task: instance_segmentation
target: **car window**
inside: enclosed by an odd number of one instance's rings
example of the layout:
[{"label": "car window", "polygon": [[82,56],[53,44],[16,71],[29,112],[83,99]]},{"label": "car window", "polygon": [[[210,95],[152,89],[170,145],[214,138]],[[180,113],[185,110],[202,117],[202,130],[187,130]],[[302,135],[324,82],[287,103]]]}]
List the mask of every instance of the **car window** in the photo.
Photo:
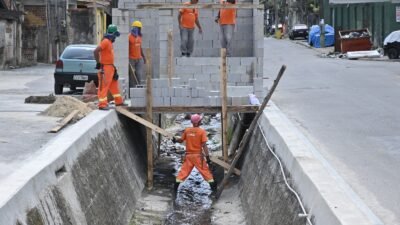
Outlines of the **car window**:
[{"label": "car window", "polygon": [[295,24],[294,29],[308,29],[306,25],[296,25]]},{"label": "car window", "polygon": [[94,48],[84,47],[78,47],[80,48],[74,47],[70,47],[65,50],[62,56],[62,58],[67,59],[73,59],[90,60],[94,60],[94,53],[93,55]]}]

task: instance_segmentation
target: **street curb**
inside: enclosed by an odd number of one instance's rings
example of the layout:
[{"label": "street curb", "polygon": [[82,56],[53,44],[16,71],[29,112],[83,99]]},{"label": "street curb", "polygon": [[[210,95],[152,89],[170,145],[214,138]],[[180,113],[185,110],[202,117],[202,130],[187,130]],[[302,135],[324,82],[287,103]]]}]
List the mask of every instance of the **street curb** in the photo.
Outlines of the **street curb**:
[{"label": "street curb", "polygon": [[289,172],[294,187],[301,197],[302,201],[315,224],[320,225],[383,225],[383,223],[350,187],[332,166],[323,157],[307,138],[298,130],[280,110],[275,104],[270,103],[268,108],[264,109],[264,113],[259,122],[262,129],[270,145],[275,147],[275,152]]}]

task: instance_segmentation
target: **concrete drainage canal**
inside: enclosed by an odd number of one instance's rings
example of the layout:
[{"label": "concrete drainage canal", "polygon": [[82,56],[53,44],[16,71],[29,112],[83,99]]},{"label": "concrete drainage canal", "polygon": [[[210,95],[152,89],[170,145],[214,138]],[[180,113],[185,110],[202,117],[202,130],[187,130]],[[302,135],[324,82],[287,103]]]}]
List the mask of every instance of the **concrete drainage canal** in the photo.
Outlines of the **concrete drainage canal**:
[{"label": "concrete drainage canal", "polygon": [[[78,123],[68,128],[51,142],[44,146],[41,153],[32,163],[28,163],[9,176],[6,181],[13,185],[0,187],[2,193],[8,193],[0,195],[0,225],[76,225],[124,225],[149,224],[182,225],[241,224],[260,225],[278,224],[305,225],[306,219],[298,216],[301,211],[297,199],[285,186],[278,163],[266,148],[265,139],[258,128],[254,133],[240,162],[241,177],[233,176],[222,195],[217,201],[210,197],[211,192],[210,187],[194,169],[189,178],[180,186],[176,199],[173,199],[173,186],[176,174],[180,166],[184,149],[183,145],[173,143],[169,140],[162,140],[159,156],[155,163],[154,174],[154,187],[150,192],[146,188],[146,171],[145,130],[143,126],[113,111],[105,112],[95,111]],[[214,156],[220,156],[220,115],[206,115],[203,126],[208,132],[209,136],[208,146]],[[163,124],[172,132],[178,135],[191,123],[183,115],[171,116],[164,115]],[[233,115],[231,122],[232,126],[229,130],[231,142],[243,135],[246,122]],[[213,173],[216,180],[222,180],[223,169],[215,166]],[[159,152],[155,148],[155,156]]]},{"label": "concrete drainage canal", "polygon": [[[217,215],[212,213],[215,209],[213,206],[214,199],[208,183],[203,179],[198,171],[195,168],[185,182],[180,185],[176,194],[173,190],[173,185],[175,181],[175,177],[182,163],[185,152],[185,145],[177,143],[175,145],[171,140],[165,139],[161,142],[160,151],[160,156],[155,166],[154,189],[151,191],[144,191],[143,196],[131,221],[131,225],[142,224],[156,224],[175,225],[179,224],[208,225],[214,224]],[[204,115],[202,127],[208,132],[208,140],[207,144],[212,155],[221,155],[220,124],[220,114],[216,115]],[[191,126],[190,120],[183,114],[175,116],[169,115],[164,123],[170,125],[167,130],[179,136],[180,136],[185,128]],[[216,180],[221,180],[223,175],[223,169],[216,166],[212,166],[212,171]],[[234,212],[236,218],[240,218],[244,223],[244,214],[240,211],[241,207],[238,203]],[[162,198],[165,204],[159,202]],[[164,205],[163,207],[155,207],[155,204],[159,206]],[[225,214],[230,213],[225,210]]]}]

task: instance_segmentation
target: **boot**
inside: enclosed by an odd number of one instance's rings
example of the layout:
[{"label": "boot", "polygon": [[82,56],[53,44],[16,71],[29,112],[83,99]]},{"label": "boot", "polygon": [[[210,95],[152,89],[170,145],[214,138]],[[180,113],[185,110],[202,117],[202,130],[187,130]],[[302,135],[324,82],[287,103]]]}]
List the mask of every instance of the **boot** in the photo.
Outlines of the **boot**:
[{"label": "boot", "polygon": [[180,184],[179,182],[175,182],[173,192],[174,190],[174,196],[177,196],[178,189]]},{"label": "boot", "polygon": [[217,182],[215,181],[210,183],[209,183],[211,188],[212,194],[215,194],[217,191]]}]

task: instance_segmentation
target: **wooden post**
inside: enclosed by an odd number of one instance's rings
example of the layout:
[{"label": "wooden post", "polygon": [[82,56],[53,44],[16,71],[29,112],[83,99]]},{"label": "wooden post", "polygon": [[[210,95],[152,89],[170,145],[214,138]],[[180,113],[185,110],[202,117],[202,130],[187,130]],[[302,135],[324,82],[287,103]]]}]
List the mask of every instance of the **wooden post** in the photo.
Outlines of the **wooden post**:
[{"label": "wooden post", "polygon": [[[158,146],[157,157],[160,157],[161,149],[161,141],[162,137],[161,133],[158,133]],[[161,127],[162,125],[162,120],[161,122],[162,118],[161,113],[159,113],[158,116],[158,122],[159,120],[158,126]]]},{"label": "wooden post", "polygon": [[172,86],[171,81],[171,80],[173,73],[173,64],[174,66],[173,59],[174,59],[173,52],[174,51],[173,46],[173,34],[171,29],[168,33],[168,63],[167,67],[168,71],[169,84],[170,88]]},{"label": "wooden post", "polygon": [[224,177],[222,183],[218,186],[218,190],[215,198],[219,198],[222,193],[223,189],[229,178],[232,174],[238,161],[245,149],[249,140],[251,135],[256,127],[259,118],[263,112],[269,101],[279,82],[283,74],[286,69],[286,65],[283,65],[280,70],[278,74],[276,79],[274,81],[273,85],[267,95],[264,99],[262,104],[260,108],[252,122],[249,128],[244,135],[243,139],[242,140],[239,145],[239,147],[227,173]]},{"label": "wooden post", "polygon": [[221,85],[220,83],[221,88],[222,108],[221,114],[222,130],[222,143],[223,157],[225,162],[229,161],[228,160],[228,142],[227,138],[228,134],[227,133],[228,125],[227,104],[228,99],[227,98],[227,71],[226,66],[227,68],[226,50],[225,48],[221,48]]},{"label": "wooden post", "polygon": [[[152,98],[152,69],[151,50],[149,47],[147,50],[146,48],[147,71],[146,82],[147,86],[146,95],[146,118],[151,124],[152,122],[152,105],[153,107]],[[148,168],[147,175],[147,187],[150,191],[153,187],[153,148],[152,135],[152,131],[150,128],[146,128],[146,134],[147,156],[147,164]]]}]

